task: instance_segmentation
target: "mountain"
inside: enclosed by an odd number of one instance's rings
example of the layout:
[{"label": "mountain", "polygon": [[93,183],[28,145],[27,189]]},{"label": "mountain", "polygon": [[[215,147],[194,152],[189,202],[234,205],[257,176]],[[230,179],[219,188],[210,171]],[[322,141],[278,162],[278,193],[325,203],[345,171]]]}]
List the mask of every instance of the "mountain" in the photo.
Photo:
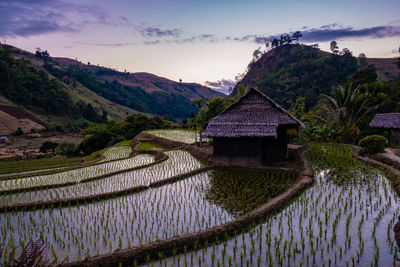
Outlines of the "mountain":
[{"label": "mountain", "polygon": [[[45,51],[39,51],[35,54],[20,49],[9,45],[0,45],[0,104],[7,106],[17,106],[21,110],[18,114],[30,114],[42,122],[42,126],[58,124],[63,125],[79,125],[88,121],[97,122],[103,122],[106,118],[120,120],[133,113],[143,113],[160,116],[165,116],[173,120],[178,120],[190,116],[192,112],[197,112],[197,108],[190,101],[201,98],[210,99],[214,97],[224,95],[209,88],[195,83],[187,83],[177,82],[148,73],[134,73],[120,72],[107,68],[81,63],[75,60],[66,58],[53,58]],[[25,115],[24,119],[29,119]]]},{"label": "mountain", "polygon": [[67,68],[70,66],[75,66],[83,70],[86,70],[103,80],[111,82],[116,81],[123,85],[131,87],[139,87],[147,93],[159,92],[163,92],[172,94],[181,95],[190,100],[190,101],[202,98],[207,99],[211,99],[215,97],[223,97],[223,94],[209,88],[196,83],[190,83],[176,82],[150,73],[142,72],[133,73],[116,71],[112,69],[83,63],[72,59],[64,58],[52,58],[61,66]]},{"label": "mountain", "polygon": [[166,117],[173,120],[177,120],[185,118],[198,111],[197,107],[190,103],[192,100],[201,99],[211,99],[215,97],[223,97],[223,94],[201,85],[194,83],[187,83],[177,82],[148,73],[139,73],[121,72],[108,68],[86,64],[74,60],[63,58],[55,58],[50,62],[46,62],[43,67],[54,76],[66,83],[74,84],[78,82],[95,93],[113,102],[133,109],[142,112]]},{"label": "mountain", "polygon": [[[240,83],[245,87],[256,87],[264,93],[286,108],[290,107],[298,97],[305,97],[306,108],[311,109],[317,102],[321,93],[330,94],[333,86],[343,85],[346,81],[348,77],[360,68],[358,60],[349,53],[342,55],[335,55],[309,46],[297,44],[286,44],[275,48],[262,55],[259,59],[248,66],[248,71],[244,76],[237,84],[233,90],[232,95],[236,94]],[[397,58],[386,58],[382,59],[372,58],[367,60],[366,64],[373,64],[376,66],[379,79],[387,81],[400,75],[400,73],[396,66]]]}]

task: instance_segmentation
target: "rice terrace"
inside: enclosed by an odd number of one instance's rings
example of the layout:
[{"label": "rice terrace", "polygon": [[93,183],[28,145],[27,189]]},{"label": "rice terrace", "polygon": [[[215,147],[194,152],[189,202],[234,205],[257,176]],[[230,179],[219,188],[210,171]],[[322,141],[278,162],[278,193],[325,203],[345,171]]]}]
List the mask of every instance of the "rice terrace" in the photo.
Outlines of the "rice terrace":
[{"label": "rice terrace", "polygon": [[314,142],[307,147],[291,147],[292,161],[268,167],[226,167],[218,164],[211,166],[208,158],[198,159],[192,155],[202,151],[190,152],[206,148],[207,144],[197,147],[194,143],[200,137],[187,130],[152,130],[140,134],[130,143],[124,142],[103,150],[96,160],[86,166],[63,166],[37,170],[33,168],[18,173],[2,168],[0,199],[1,244],[6,256],[11,251],[19,256],[22,248],[40,239],[47,245],[50,260],[65,266],[119,266],[294,266],[389,266],[399,264],[399,251],[393,229],[399,215],[398,196],[393,186],[397,181],[399,172],[377,161],[359,156],[360,148],[352,146]]}]

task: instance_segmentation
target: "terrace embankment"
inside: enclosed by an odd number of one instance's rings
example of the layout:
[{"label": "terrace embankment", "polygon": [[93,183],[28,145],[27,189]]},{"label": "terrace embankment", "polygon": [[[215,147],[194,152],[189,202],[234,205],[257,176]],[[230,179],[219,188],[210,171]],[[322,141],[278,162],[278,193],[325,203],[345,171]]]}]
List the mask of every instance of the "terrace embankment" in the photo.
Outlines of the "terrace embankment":
[{"label": "terrace embankment", "polygon": [[[6,206],[0,206],[0,212],[14,211],[35,209],[39,207],[43,208],[45,207],[62,206],[73,205],[81,203],[85,203],[115,197],[129,193],[139,192],[147,189],[150,187],[154,187],[174,181],[181,178],[182,175],[177,175],[164,180],[152,183],[148,186],[137,186],[118,191],[106,192],[104,193],[72,198],[61,199],[44,201],[38,201],[30,203],[23,203]],[[156,154],[155,159],[152,163],[144,165],[131,168],[105,175],[95,177],[87,179],[82,182],[87,182],[104,178],[117,173],[122,173],[145,168],[158,164],[168,159],[168,157],[165,153],[157,151],[149,151],[145,153]],[[183,175],[187,175],[194,174],[191,172]],[[137,154],[144,153],[146,152],[137,152]],[[63,184],[64,187],[67,183]],[[30,187],[31,190],[34,187]],[[60,187],[56,185],[55,187]]]},{"label": "terrace embankment", "polygon": [[143,131],[132,140],[131,145],[133,153],[135,153],[134,149],[136,145],[140,143],[140,139],[145,138],[150,142],[161,146],[167,149],[182,149],[186,150],[194,156],[199,159],[209,164],[211,163],[213,152],[213,146],[207,143],[203,143],[200,147],[196,144],[189,144],[156,136],[149,133]]},{"label": "terrace embankment", "polygon": [[[314,182],[314,174],[311,162],[307,160],[304,155],[305,149],[298,150],[300,158],[300,166],[301,168],[297,182],[290,188],[280,195],[272,199],[258,208],[234,221],[229,222],[194,233],[187,234],[159,241],[138,247],[133,247],[103,255],[89,258],[83,261],[64,264],[63,266],[116,266],[120,263],[131,266],[132,262],[143,263],[150,257],[152,259],[158,259],[159,255],[169,256],[173,253],[181,253],[187,250],[197,249],[206,243],[221,240],[225,237],[234,235],[241,231],[250,227],[255,223],[262,221],[268,216],[275,213],[284,207],[303,192],[309,186]],[[150,138],[152,137],[142,135],[142,137]]]},{"label": "terrace embankment", "polygon": [[[385,150],[385,153],[379,153],[374,155],[370,157],[363,157],[359,155],[361,154],[355,155],[357,159],[369,165],[371,165],[383,171],[390,180],[398,196],[400,196],[400,158],[399,158],[391,153]],[[395,238],[398,246],[400,247],[400,216],[394,228]]]}]

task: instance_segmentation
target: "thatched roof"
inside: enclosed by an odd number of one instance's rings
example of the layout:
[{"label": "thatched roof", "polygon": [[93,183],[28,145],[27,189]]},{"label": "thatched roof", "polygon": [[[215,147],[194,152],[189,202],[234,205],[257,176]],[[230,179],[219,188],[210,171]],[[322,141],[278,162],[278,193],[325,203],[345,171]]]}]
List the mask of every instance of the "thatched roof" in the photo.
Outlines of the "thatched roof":
[{"label": "thatched roof", "polygon": [[251,88],[248,92],[225,110],[212,119],[208,124],[205,131],[204,131],[201,136],[210,137],[277,137],[277,129],[279,125],[284,125],[305,128],[304,124],[271,99],[256,89]]},{"label": "thatched roof", "polygon": [[396,129],[400,129],[400,113],[378,113],[378,115],[377,113],[371,122],[370,122],[369,126],[375,128],[381,128]]}]

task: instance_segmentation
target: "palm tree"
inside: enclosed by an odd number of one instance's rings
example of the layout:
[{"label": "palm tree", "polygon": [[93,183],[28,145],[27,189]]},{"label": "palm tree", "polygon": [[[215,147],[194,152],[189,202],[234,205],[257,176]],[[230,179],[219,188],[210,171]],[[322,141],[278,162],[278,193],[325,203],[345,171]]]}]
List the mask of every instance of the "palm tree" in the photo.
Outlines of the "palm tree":
[{"label": "palm tree", "polygon": [[356,126],[356,124],[361,117],[376,108],[376,106],[372,107],[368,104],[372,103],[370,98],[364,95],[359,92],[359,87],[352,89],[352,84],[348,83],[344,87],[340,86],[333,89],[332,97],[323,93],[318,103],[317,119],[327,124],[330,124],[343,134],[344,140],[345,143],[349,143],[351,136],[351,129]]}]

